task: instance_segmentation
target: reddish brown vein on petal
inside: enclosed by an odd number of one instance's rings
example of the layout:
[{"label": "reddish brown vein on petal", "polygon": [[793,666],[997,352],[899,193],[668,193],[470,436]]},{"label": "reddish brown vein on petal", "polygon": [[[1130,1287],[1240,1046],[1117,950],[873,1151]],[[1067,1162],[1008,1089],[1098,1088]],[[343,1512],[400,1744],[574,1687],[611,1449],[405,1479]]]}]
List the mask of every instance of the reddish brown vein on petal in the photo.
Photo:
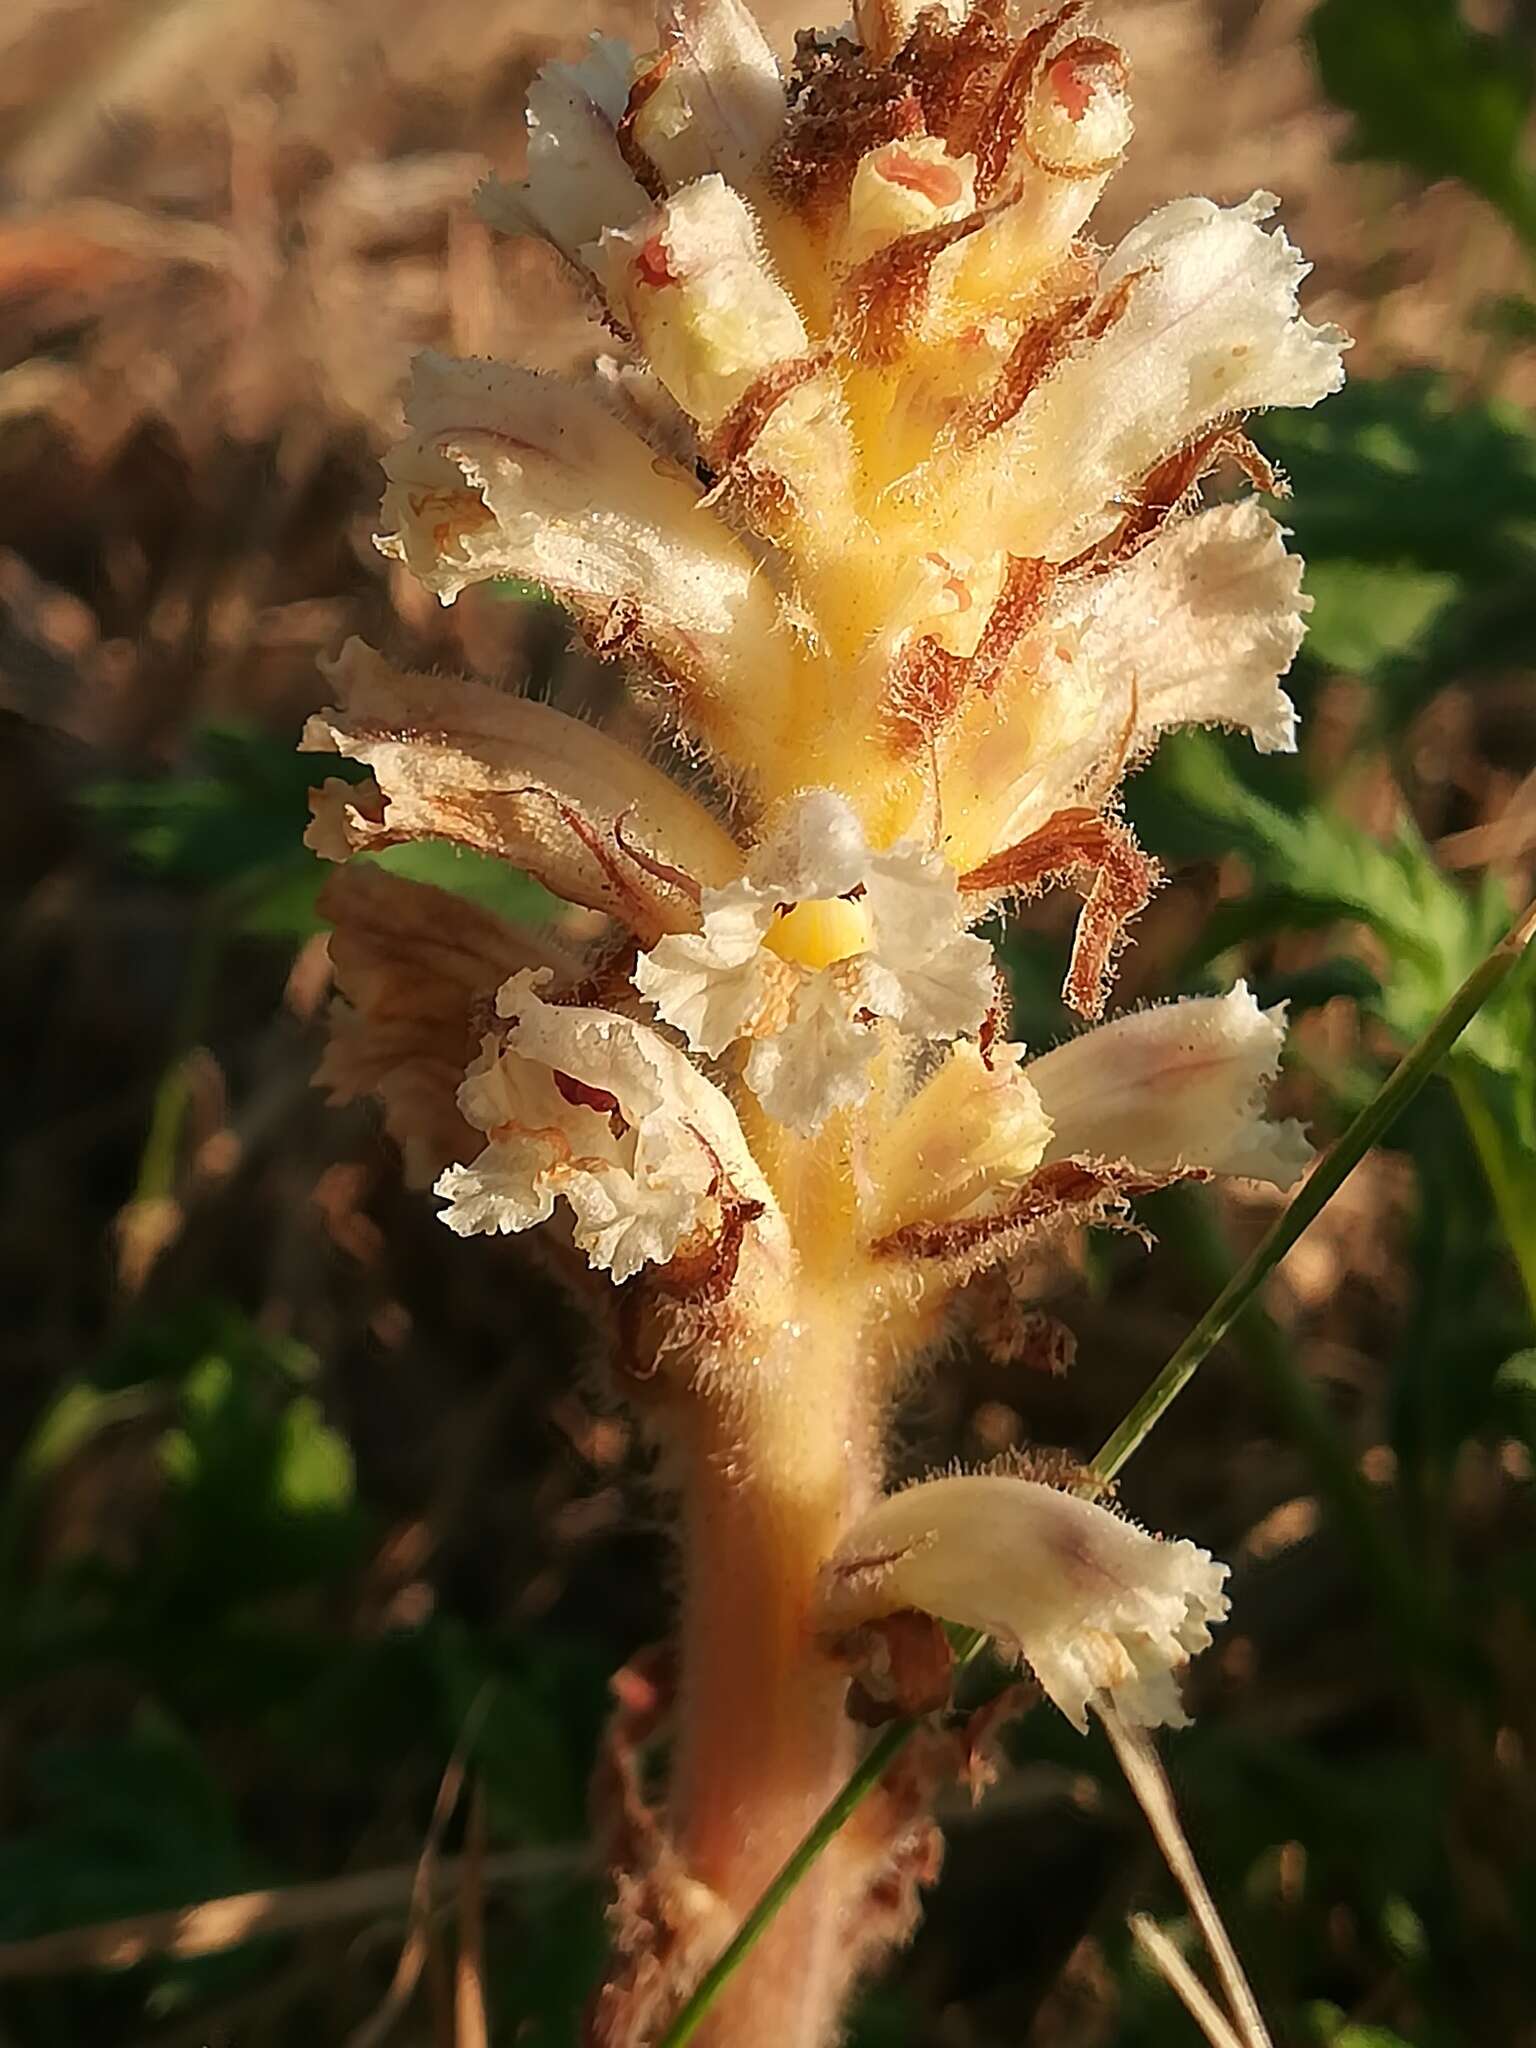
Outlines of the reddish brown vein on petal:
[{"label": "reddish brown vein on petal", "polygon": [[939,1222],[907,1224],[875,1241],[869,1249],[876,1259],[906,1259],[979,1269],[991,1252],[1008,1249],[1033,1230],[1075,1221],[1102,1220],[1123,1211],[1131,1199],[1188,1176],[1178,1169],[1159,1175],[1139,1174],[1127,1166],[1100,1165],[1069,1158],[1040,1168],[1007,1203],[990,1215]]},{"label": "reddish brown vein on petal", "polygon": [[1190,506],[1200,482],[1224,461],[1231,461],[1260,493],[1282,495],[1286,486],[1280,476],[1234,419],[1221,421],[1173,451],[1150,470],[1129,497],[1127,508],[1114,532],[1065,565],[1063,573],[1084,569],[1098,575],[1126,560],[1153,538],[1178,512]]},{"label": "reddish brown vein on petal", "polygon": [[631,841],[627,834],[627,824],[632,811],[619,814],[614,823],[614,838],[627,858],[656,880],[684,895],[696,905],[701,902],[702,886],[699,880],[682,869],[667,863]]},{"label": "reddish brown vein on petal", "polygon": [[710,467],[718,473],[729,472],[745,460],[778,406],[794,391],[823,372],[831,359],[828,351],[821,351],[772,365],[755,379],[712,435],[705,455]]},{"label": "reddish brown vein on petal", "polygon": [[1008,0],[979,0],[961,24],[955,26],[938,7],[924,9],[903,48],[893,57],[891,69],[909,80],[921,101],[928,131],[942,139],[952,155],[970,154],[998,81],[1008,62],[1011,45],[1008,29]]},{"label": "reddish brown vein on petal", "polygon": [[646,104],[664,82],[674,63],[674,51],[664,50],[634,82],[615,132],[615,137],[620,154],[637,181],[652,199],[661,204],[667,196],[666,184],[660,173],[640,145],[634,131],[637,118]]}]

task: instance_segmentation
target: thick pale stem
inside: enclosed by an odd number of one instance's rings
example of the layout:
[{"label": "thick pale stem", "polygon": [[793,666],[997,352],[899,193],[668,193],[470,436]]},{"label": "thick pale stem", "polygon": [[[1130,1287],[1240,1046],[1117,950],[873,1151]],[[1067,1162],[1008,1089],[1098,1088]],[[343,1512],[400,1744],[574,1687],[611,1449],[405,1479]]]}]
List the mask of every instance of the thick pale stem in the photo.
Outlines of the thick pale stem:
[{"label": "thick pale stem", "polygon": [[[870,1433],[855,1393],[861,1378],[848,1354],[849,1331],[831,1319],[786,1331],[784,1357],[758,1363],[768,1382],[724,1413],[700,1409],[689,1448],[685,1532],[687,1584],[683,1617],[682,1687],[672,1798],[678,1841],[687,1868],[741,1915],[751,1906],[845,1777],[855,1758],[855,1733],[844,1712],[846,1676],[815,1642],[811,1618],[817,1571],[877,1484]],[[825,1857],[719,2002],[699,2040],[710,2048],[820,2048],[835,2036],[838,2008],[847,1980],[848,1918],[861,1875],[846,1855]]]}]

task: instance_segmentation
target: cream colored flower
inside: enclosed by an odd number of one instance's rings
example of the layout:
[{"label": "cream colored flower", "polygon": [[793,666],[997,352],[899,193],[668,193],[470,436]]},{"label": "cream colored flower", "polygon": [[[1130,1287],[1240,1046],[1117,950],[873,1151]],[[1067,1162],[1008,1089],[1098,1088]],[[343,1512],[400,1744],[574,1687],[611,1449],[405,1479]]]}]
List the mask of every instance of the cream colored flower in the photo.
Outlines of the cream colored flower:
[{"label": "cream colored flower", "polygon": [[1345,338],[1337,328],[1311,326],[1298,312],[1298,289],[1309,268],[1282,231],[1262,228],[1279,202],[1262,192],[1234,209],[1193,197],[1162,208],[1125,237],[1098,274],[1100,302],[1124,293],[1124,305],[1103,336],[1068,356],[1035,390],[1012,418],[957,467],[947,516],[969,532],[981,521],[1008,552],[1064,562],[1112,529],[1124,479],[1146,475],[1159,461],[1227,416],[1265,405],[1311,406],[1342,386]]},{"label": "cream colored flower", "polygon": [[1230,1604],[1222,1588],[1229,1569],[1190,1542],[1161,1540],[1086,1499],[1010,1473],[934,1478],[882,1500],[855,1525],[822,1575],[822,1624],[839,1630],[910,1607],[983,1631],[1022,1654],[1048,1695],[1078,1730],[1086,1730],[1088,1706],[1109,1706],[1133,1726],[1186,1725],[1175,1676],[1192,1655],[1209,1646],[1211,1625],[1225,1618]]},{"label": "cream colored flower", "polygon": [[1127,1164],[1145,1176],[1171,1175],[1184,1169],[1261,1180],[1286,1190],[1298,1179],[1313,1156],[1303,1128],[1295,1121],[1272,1122],[1264,1115],[1264,1093],[1277,1072],[1284,1041],[1285,1004],[1263,1011],[1243,981],[1223,996],[1189,998],[1134,1013],[1086,1032],[1030,1063],[1026,1071],[1053,1129],[1044,1162],[1072,1158]]},{"label": "cream colored flower", "polygon": [[978,1030],[995,995],[991,950],[966,932],[954,873],[939,859],[908,843],[874,854],[850,805],[833,791],[813,789],[787,803],[738,882],[702,893],[702,932],[668,937],[639,959],[635,984],[695,1050],[716,1058],[737,1041],[750,1041],[745,1071],[748,1083],[771,1115],[801,1132],[817,1129],[830,1113],[864,1099],[882,1019],[919,1042],[950,1041]]},{"label": "cream colored flower", "polygon": [[560,1195],[576,1217],[575,1240],[592,1264],[622,1281],[720,1233],[726,1197],[734,1195],[775,1220],[777,1214],[728,1102],[678,1051],[642,1023],[605,1011],[547,1004],[536,991],[547,975],[526,971],[510,978],[496,998],[503,1034],[487,1038],[458,1095],[460,1112],[490,1142],[470,1165],[447,1169],[434,1190],[448,1203],[442,1219],[460,1235],[522,1231],[549,1218]]},{"label": "cream colored flower", "polygon": [[1171,729],[1216,724],[1247,733],[1261,753],[1294,749],[1296,713],[1281,683],[1301,644],[1311,600],[1301,590],[1302,562],[1285,548],[1282,528],[1255,498],[1210,509],[1166,529],[1108,575],[1061,585],[1034,632],[1034,662],[990,696],[975,698],[944,747],[946,778],[966,804],[955,808],[950,857],[969,867],[1024,839],[1067,805],[1104,803],[1125,773]]},{"label": "cream colored flower", "polygon": [[616,917],[644,941],[694,923],[697,882],[721,884],[739,874],[743,856],[710,811],[641,754],[552,706],[475,683],[399,670],[355,638],[326,669],[340,701],[308,721],[301,746],[308,751],[345,754],[367,766],[372,778],[358,785],[332,778],[311,794],[314,817],[305,843],[329,861],[422,838],[446,840],[526,869],[557,895]]},{"label": "cream colored flower", "polygon": [[604,227],[635,219],[648,208],[650,198],[622,157],[615,134],[630,92],[632,57],[626,44],[594,34],[587,58],[579,64],[550,63],[534,78],[527,99],[528,177],[520,186],[491,178],[476,192],[476,205],[487,222],[508,232],[536,233],[550,240],[572,263],[581,264],[584,245],[594,242]]},{"label": "cream colored flower", "polygon": [[980,1214],[1027,1181],[1044,1159],[1053,1134],[1050,1120],[1021,1063],[1025,1049],[1017,1045],[993,1046],[985,1056],[973,1041],[957,1044],[871,1145],[862,1164],[864,1222],[871,1238],[880,1239],[913,1223],[939,1224]]},{"label": "cream colored flower", "polygon": [[870,1140],[860,1174],[862,1222],[876,1256],[908,1261],[943,1286],[1006,1259],[1039,1230],[1126,1217],[1134,1198],[1188,1176],[1250,1178],[1288,1189],[1309,1163],[1311,1152],[1301,1125],[1266,1116],[1265,1093],[1278,1068],[1283,1039],[1283,1006],[1264,1012],[1241,982],[1227,995],[1174,1002],[1101,1025],[1030,1061],[1017,1045],[956,1045],[899,1113]]}]

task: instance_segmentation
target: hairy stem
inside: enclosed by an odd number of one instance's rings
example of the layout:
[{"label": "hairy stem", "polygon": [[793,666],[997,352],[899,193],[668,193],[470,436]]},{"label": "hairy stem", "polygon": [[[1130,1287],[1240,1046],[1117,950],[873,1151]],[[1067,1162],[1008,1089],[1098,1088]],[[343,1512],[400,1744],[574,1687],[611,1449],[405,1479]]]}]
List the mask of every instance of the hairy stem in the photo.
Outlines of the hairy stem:
[{"label": "hairy stem", "polygon": [[[853,1410],[845,1351],[831,1327],[806,1325],[768,1385],[725,1413],[701,1411],[689,1446],[685,1496],[686,1595],[683,1614],[681,1692],[673,1787],[674,1821],[685,1866],[742,1918],[844,1779],[855,1761],[855,1731],[843,1711],[847,1676],[814,1640],[812,1614],[818,1568],[877,1484],[870,1433]],[[713,2011],[701,2039],[718,2048],[773,2041],[777,2048],[817,2048],[832,2035],[846,1978],[844,1923],[857,1873],[848,1857],[831,1856],[820,1867]]]}]

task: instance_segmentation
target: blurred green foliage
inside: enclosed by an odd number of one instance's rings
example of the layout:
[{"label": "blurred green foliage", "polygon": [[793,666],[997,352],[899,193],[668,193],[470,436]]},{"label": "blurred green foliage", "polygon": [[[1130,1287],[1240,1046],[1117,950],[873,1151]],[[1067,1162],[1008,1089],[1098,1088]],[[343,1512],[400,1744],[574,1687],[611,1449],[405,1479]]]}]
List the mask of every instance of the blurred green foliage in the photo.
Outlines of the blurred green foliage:
[{"label": "blurred green foliage", "polygon": [[[166,884],[210,897],[237,930],[280,940],[302,939],[322,928],[315,902],[327,870],[303,845],[310,788],[327,779],[362,780],[363,770],[339,757],[298,754],[280,739],[249,728],[224,725],[207,728],[193,738],[185,764],[154,779],[100,781],[86,792],[86,801],[109,841]],[[552,899],[532,878],[489,856],[436,841],[391,847],[371,857],[393,872],[458,893],[515,922],[540,921],[552,912]]]},{"label": "blurred green foliage", "polygon": [[1495,205],[1527,241],[1536,246],[1536,179],[1526,158],[1533,88],[1531,51],[1512,33],[1498,36],[1476,31],[1467,22],[1459,0],[1324,0],[1312,15],[1311,31],[1323,84],[1331,98],[1355,117],[1354,147],[1358,154],[1408,166],[1428,179],[1459,178]]},{"label": "blurred green foliage", "polygon": [[1536,619],[1528,595],[1536,573],[1536,428],[1527,414],[1508,404],[1471,398],[1443,375],[1415,371],[1383,380],[1356,379],[1315,411],[1268,415],[1259,425],[1260,439],[1290,479],[1294,493],[1278,507],[1308,565],[1307,587],[1315,603],[1304,662],[1361,676],[1374,687],[1376,716],[1387,733],[1398,733],[1449,675],[1483,675],[1536,662]]},{"label": "blurred green foliage", "polygon": [[[273,1796],[323,1762],[327,1800],[367,1815],[380,1783],[404,1773],[421,1784],[423,1829],[435,1781],[475,1709],[472,1766],[486,1787],[494,1837],[517,1845],[577,1843],[585,1826],[585,1780],[604,1698],[605,1654],[595,1647],[527,1644],[444,1617],[358,1638],[344,1618],[377,1532],[357,1495],[352,1450],[324,1410],[318,1361],[300,1345],[267,1337],[230,1306],[207,1301],[165,1318],[140,1320],[45,1408],[15,1464],[0,1527],[0,1699],[21,1703],[65,1674],[101,1671],[107,1695],[86,1726],[66,1736],[40,1731],[18,1775],[19,1803],[0,1853],[0,1938],[19,1938],[280,1882],[302,1874],[303,1806]],[[14,1992],[29,2040],[50,2047],[129,2038],[191,2002],[220,2001],[282,1960],[284,1944],[268,1938],[207,1961],[146,1964],[121,1975]],[[507,2008],[529,2019],[529,2043],[564,2043],[600,1951],[601,1912],[588,1880],[544,1879],[521,1900],[498,1970]],[[107,1441],[143,1474],[147,1538],[126,1569],[110,1542],[87,1544],[40,1576],[29,1562],[34,1528],[50,1482]],[[233,1791],[217,1750],[233,1736],[241,1759]]]}]

